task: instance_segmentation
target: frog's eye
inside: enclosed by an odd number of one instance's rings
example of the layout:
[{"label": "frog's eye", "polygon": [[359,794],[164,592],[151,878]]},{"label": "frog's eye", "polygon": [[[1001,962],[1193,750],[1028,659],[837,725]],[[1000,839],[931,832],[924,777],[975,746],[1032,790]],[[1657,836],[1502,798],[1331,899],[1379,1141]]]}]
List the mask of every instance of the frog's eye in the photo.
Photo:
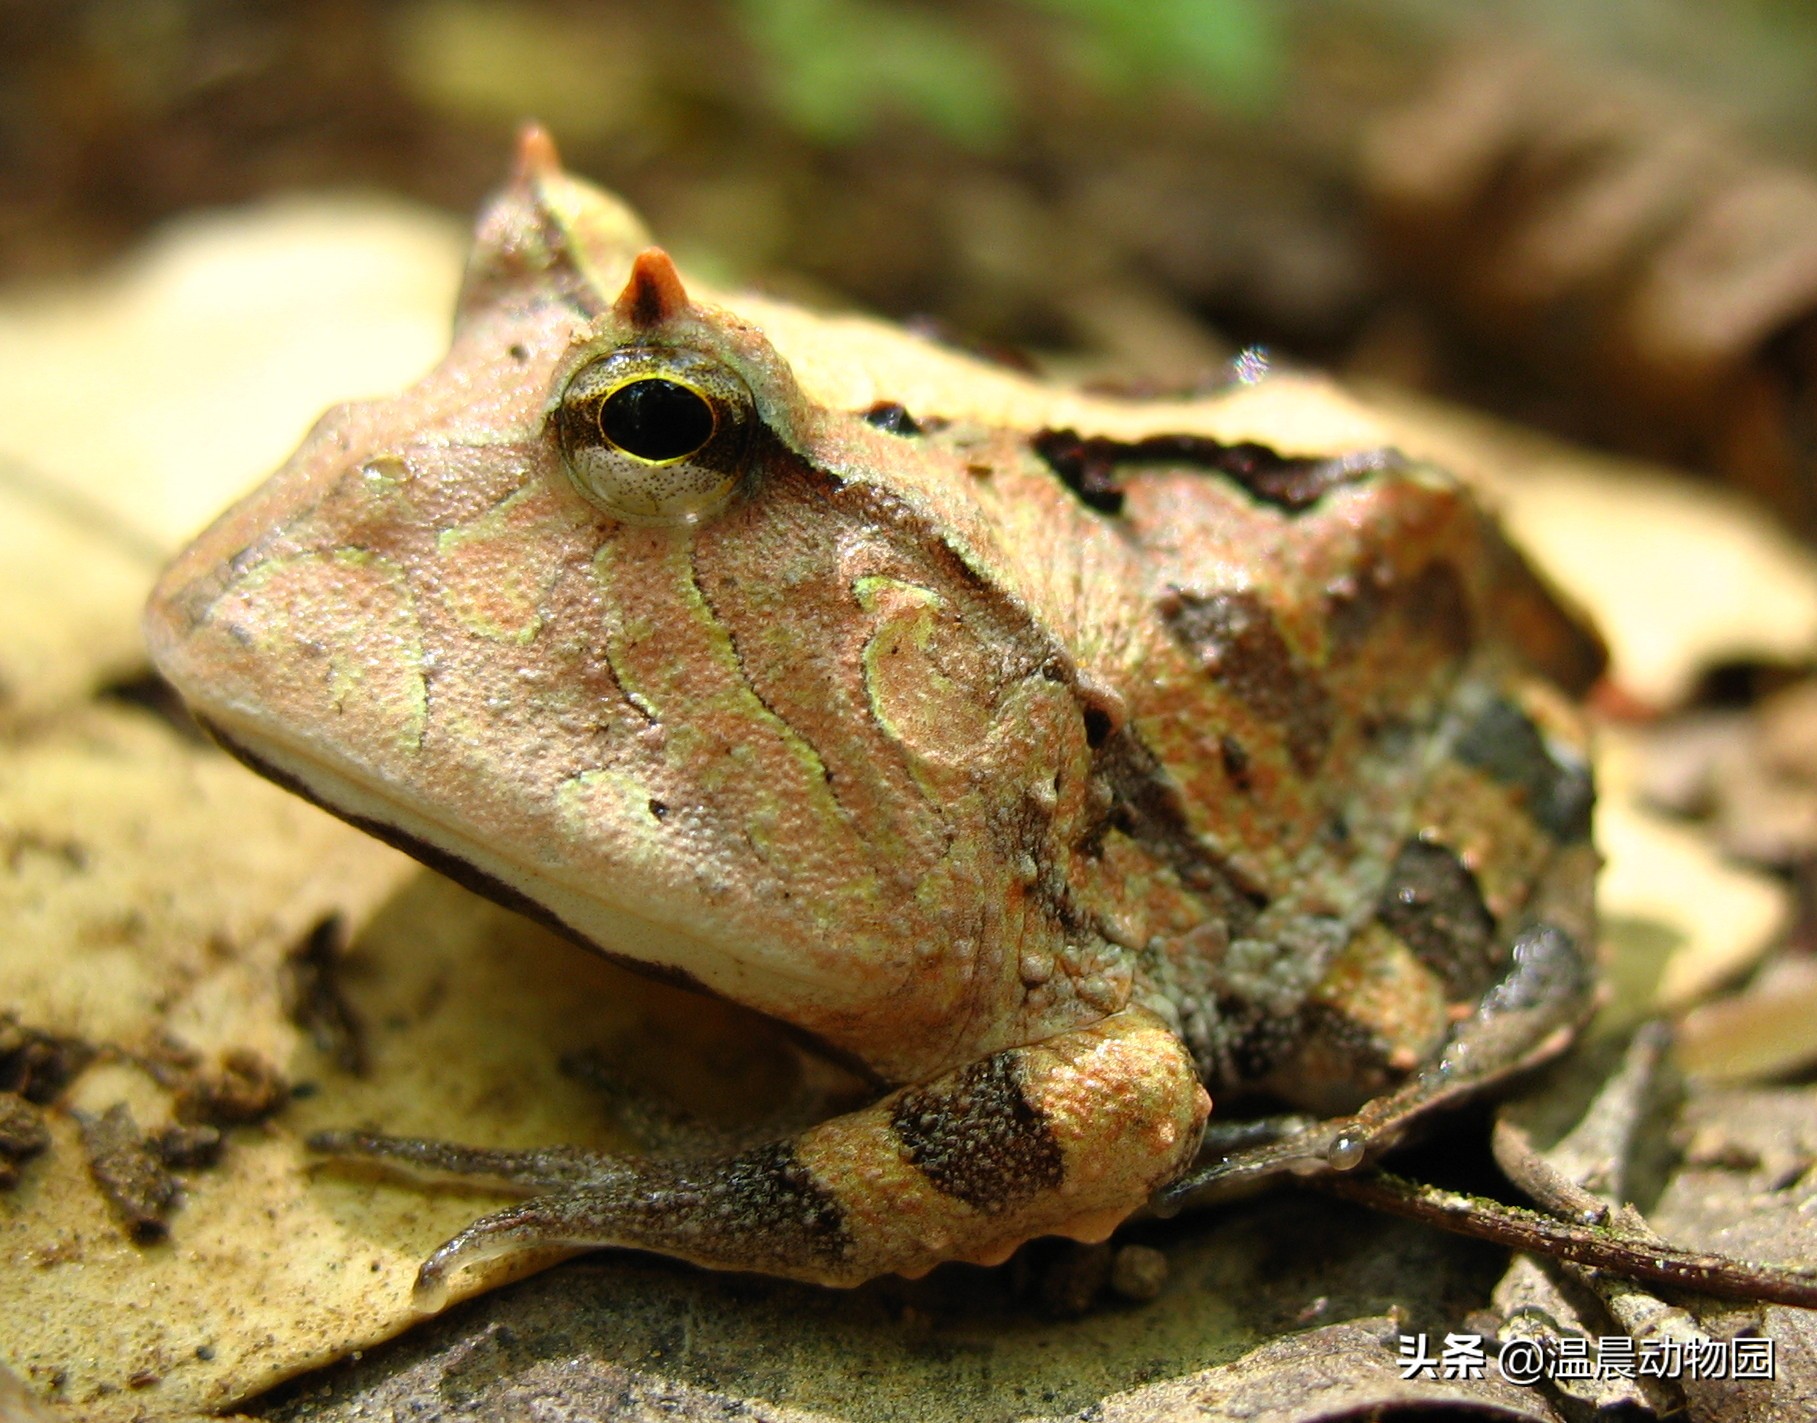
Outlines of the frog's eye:
[{"label": "frog's eye", "polygon": [[700,352],[660,347],[627,347],[595,359],[577,370],[562,392],[555,415],[556,431],[565,464],[582,493],[610,514],[636,523],[694,523],[716,512],[732,496],[744,473],[755,403],[746,384],[722,363]]}]

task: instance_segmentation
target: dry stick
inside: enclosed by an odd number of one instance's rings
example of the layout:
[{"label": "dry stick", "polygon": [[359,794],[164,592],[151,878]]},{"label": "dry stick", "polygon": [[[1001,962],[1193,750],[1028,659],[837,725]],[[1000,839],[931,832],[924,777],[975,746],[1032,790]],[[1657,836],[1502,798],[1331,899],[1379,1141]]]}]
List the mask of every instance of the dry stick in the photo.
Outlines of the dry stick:
[{"label": "dry stick", "polygon": [[1817,1309],[1817,1273],[1787,1270],[1655,1244],[1624,1239],[1598,1227],[1570,1224],[1523,1208],[1418,1183],[1382,1170],[1363,1173],[1331,1173],[1303,1178],[1300,1184],[1376,1210],[1504,1246],[1591,1266],[1655,1284],[1672,1286],[1714,1296]]},{"label": "dry stick", "polygon": [[[1600,1225],[1639,1248],[1667,1244],[1633,1205],[1620,1200],[1627,1192],[1630,1163],[1655,1105],[1672,1038],[1671,1027],[1661,1019],[1639,1026],[1628,1043],[1618,1070],[1604,1083],[1575,1126],[1544,1153],[1536,1147],[1515,1103],[1498,1112],[1492,1138],[1493,1155],[1506,1176],[1546,1213],[1558,1219]],[[1634,1279],[1568,1261],[1553,1264],[1594,1293],[1615,1321],[1633,1338],[1710,1339],[1708,1334],[1684,1306],[1669,1304]]]}]

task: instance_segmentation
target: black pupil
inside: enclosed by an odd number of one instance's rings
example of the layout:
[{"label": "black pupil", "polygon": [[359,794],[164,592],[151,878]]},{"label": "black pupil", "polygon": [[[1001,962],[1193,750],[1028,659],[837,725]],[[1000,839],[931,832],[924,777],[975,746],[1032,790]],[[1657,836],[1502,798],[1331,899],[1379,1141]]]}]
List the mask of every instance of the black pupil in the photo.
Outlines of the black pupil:
[{"label": "black pupil", "polygon": [[649,461],[667,461],[691,455],[707,443],[714,430],[714,412],[704,397],[690,388],[665,379],[653,377],[632,381],[612,392],[600,408],[599,425],[604,436],[622,451]]}]

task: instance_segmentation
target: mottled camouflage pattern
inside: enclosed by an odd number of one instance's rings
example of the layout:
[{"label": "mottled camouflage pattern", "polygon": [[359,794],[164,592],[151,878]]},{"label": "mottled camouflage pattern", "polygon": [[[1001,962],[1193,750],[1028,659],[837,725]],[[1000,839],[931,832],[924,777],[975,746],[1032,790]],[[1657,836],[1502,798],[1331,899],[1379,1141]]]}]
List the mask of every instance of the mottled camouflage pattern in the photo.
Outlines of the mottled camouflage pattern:
[{"label": "mottled camouflage pattern", "polygon": [[[288,465],[178,558],[155,594],[147,624],[157,662],[223,742],[271,776],[599,949],[774,1014],[900,1090],[786,1143],[704,1164],[490,1153],[337,1134],[330,1147],[503,1177],[541,1195],[464,1233],[425,1268],[430,1294],[459,1262],[540,1243],[621,1243],[830,1282],[1001,1255],[1035,1233],[1099,1237],[1190,1163],[1209,1104],[1256,1090],[1339,1121],[1297,1144],[1338,1164],[1393,1137],[1407,1117],[1562,1044],[1588,1001],[1589,789],[1579,724],[1552,684],[1581,687],[1600,656],[1458,483],[1435,469],[1330,433],[1355,418],[1320,387],[1275,386],[1171,407],[1088,399],[982,367],[886,330],[744,301],[735,311],[695,300],[620,207],[560,172],[545,139],[530,135],[513,182],[482,221],[449,357],[402,397],[331,411]],[[633,349],[658,366],[671,348],[751,396],[714,426],[739,429],[736,468],[636,470],[639,501],[687,486],[697,522],[625,516],[563,457],[593,426],[562,401],[576,374]]]}]

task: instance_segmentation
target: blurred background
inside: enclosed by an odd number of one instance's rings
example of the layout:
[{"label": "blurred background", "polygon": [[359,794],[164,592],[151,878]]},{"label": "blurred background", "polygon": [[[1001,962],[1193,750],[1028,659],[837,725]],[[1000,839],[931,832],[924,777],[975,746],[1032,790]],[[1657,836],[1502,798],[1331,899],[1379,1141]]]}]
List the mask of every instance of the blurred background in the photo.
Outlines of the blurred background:
[{"label": "blurred background", "polygon": [[[536,1128],[523,1100],[591,1123],[593,1090],[562,1076],[545,1021],[589,1044],[608,1029],[571,1011],[567,951],[396,862],[194,743],[145,664],[137,616],[158,563],[288,452],[325,404],[396,389],[441,355],[468,216],[503,177],[518,124],[542,120],[570,168],[624,195],[691,274],[828,307],[865,306],[973,351],[1127,393],[1164,396],[1226,385],[1242,352],[1338,371],[1406,446],[1479,480],[1521,543],[1609,634],[1614,668],[1597,693],[1607,1034],[1668,1014],[1692,1092],[1648,1129],[1688,1143],[1653,1221],[1667,1237],[1817,1271],[1817,554],[1817,7],[1804,0],[630,0],[0,0],[0,765],[0,1020],[107,1046],[191,1032],[190,1008],[244,1001],[217,1040],[258,1044],[297,1081],[298,1122],[440,1120],[456,1062],[526,1145],[575,1135]],[[500,1359],[624,1360],[735,1394],[838,1404],[884,1377],[967,1418],[1079,1405],[1135,1383],[1227,1362],[1272,1334],[1379,1312],[1454,1323],[1486,1298],[1501,1261],[1457,1244],[1416,1244],[1293,1199],[1173,1237],[1174,1307],[1085,1320],[1060,1398],[1044,1335],[946,1322],[894,1288],[746,1309],[751,1284],[609,1255],[504,1299],[497,1317],[543,1343]],[[110,1247],[0,1273],[0,1357],[45,1393],[214,1408],[350,1349],[346,1387],[398,1388],[410,1413],[477,1357],[489,1314],[454,1315],[398,1347],[428,1352],[424,1375],[358,1352],[406,1322],[356,1271],[272,1273],[274,1210],[320,1208],[295,1135],[275,1126],[189,1178],[160,1298],[212,1292],[214,1313],[151,1309],[137,1254]],[[102,1073],[43,1094],[60,1143],[23,1171],[30,1211],[0,1211],[0,1260],[52,1238],[115,1239],[64,1108],[113,1109]],[[368,1080],[330,1063],[272,986],[344,923],[352,945],[337,958],[391,1056]],[[1110,1247],[1003,1272],[1005,1309],[1035,1280],[1054,1314],[1082,1314],[1109,1277]],[[1287,1390],[1336,1377],[1322,1328],[1277,1361]],[[1761,1327],[1792,1359],[1817,1359],[1817,1313],[1779,1309]],[[1782,1418],[1810,1416],[1808,1378],[1787,1369]],[[276,1416],[331,1416],[308,1380]],[[1642,1416],[1612,1393],[1568,1416]],[[390,1256],[401,1282],[421,1250]]]},{"label": "blurred background", "polygon": [[1214,380],[1243,346],[1466,400],[1579,439],[1712,472],[1760,497],[1806,533],[1817,530],[1817,10],[1797,0],[1516,0],[1467,6],[1424,0],[669,0],[658,3],[442,0],[6,0],[0,7],[0,278],[15,280],[90,270],[174,213],[298,189],[379,187],[466,214],[501,177],[513,127],[532,115],[549,126],[570,166],[621,192],[695,271],[817,302],[864,305],[1013,360],[1026,351],[1134,390],[1160,393]]}]

